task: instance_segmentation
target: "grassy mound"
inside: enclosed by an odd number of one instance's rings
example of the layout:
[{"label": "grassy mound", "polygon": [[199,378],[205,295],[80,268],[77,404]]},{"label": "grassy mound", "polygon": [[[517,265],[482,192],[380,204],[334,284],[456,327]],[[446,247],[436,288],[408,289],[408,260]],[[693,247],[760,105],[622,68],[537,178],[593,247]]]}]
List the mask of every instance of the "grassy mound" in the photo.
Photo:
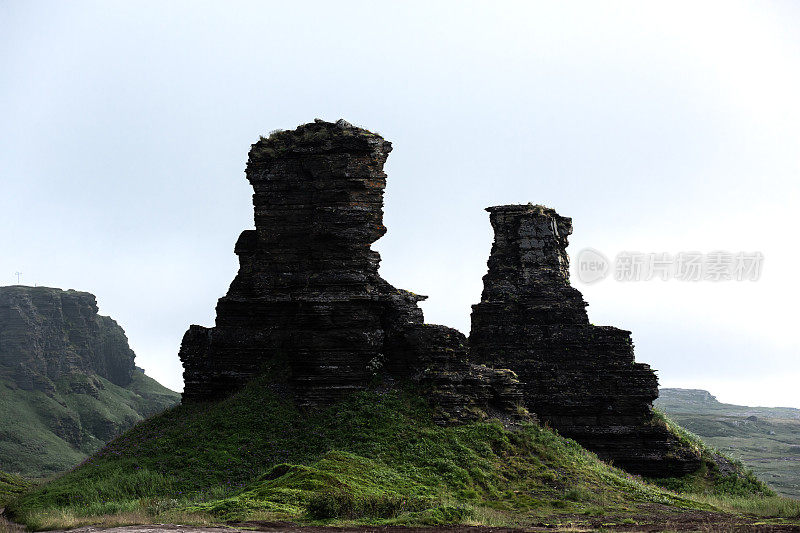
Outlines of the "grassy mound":
[{"label": "grassy mound", "polygon": [[496,420],[449,428],[435,425],[426,403],[411,392],[361,392],[326,409],[307,411],[298,408],[279,386],[254,382],[231,398],[217,403],[179,406],[138,425],[72,471],[20,497],[10,508],[16,519],[35,529],[102,523],[192,521],[203,523],[246,520],[281,520],[414,524],[475,523],[493,525],[527,525],[554,516],[632,514],[656,504],[700,508],[711,506],[660,489],[605,464],[577,444],[533,423],[508,429]]}]

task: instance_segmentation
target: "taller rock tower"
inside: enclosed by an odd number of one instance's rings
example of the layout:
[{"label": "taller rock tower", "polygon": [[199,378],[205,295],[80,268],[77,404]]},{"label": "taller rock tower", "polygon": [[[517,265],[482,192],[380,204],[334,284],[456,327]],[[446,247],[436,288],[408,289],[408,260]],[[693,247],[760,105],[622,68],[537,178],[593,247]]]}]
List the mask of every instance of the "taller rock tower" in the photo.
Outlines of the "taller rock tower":
[{"label": "taller rock tower", "polygon": [[468,364],[465,336],[449,327],[426,325],[417,303],[425,298],[392,286],[378,275],[379,255],[369,247],[385,233],[382,207],[386,176],[382,169],[392,145],[380,136],[341,120],[335,123],[318,120],[291,131],[278,131],[252,145],[245,175],[254,188],[255,230],[244,230],[235,247],[241,266],[227,294],[218,301],[215,328],[191,326],[184,337],[180,354],[184,367],[184,402],[223,398],[272,365],[281,364],[300,402],[311,404],[336,400],[347,393],[364,388],[377,379],[394,380],[408,377],[423,384],[443,423],[479,418],[492,411],[513,415],[522,396],[514,373]]},{"label": "taller rock tower", "polygon": [[255,230],[244,230],[234,248],[241,265],[227,295],[218,301],[216,327],[210,330],[193,325],[184,339],[181,356],[185,366],[185,399],[208,398],[226,394],[263,369],[266,364],[284,359],[290,366],[295,383],[308,396],[337,396],[361,387],[370,377],[368,366],[378,365],[384,340],[382,317],[393,308],[409,322],[423,321],[414,296],[393,289],[378,276],[379,255],[369,246],[387,231],[382,222],[382,199],[386,176],[382,169],[392,145],[377,135],[340,121],[336,124],[316,122],[291,131],[277,132],[251,146],[245,175],[253,187]]},{"label": "taller rock tower", "polygon": [[491,207],[487,209],[495,234],[480,304],[473,305],[471,334],[469,340],[471,357],[477,362],[514,370],[523,382],[525,406],[564,435],[574,439],[600,456],[629,471],[651,476],[673,475],[695,471],[700,466],[700,458],[695,451],[684,447],[672,434],[654,421],[651,404],[658,396],[657,377],[648,365],[635,362],[630,332],[611,327],[601,327],[590,324],[582,294],[569,283],[568,237],[572,232],[572,221],[543,206],[527,204]]}]

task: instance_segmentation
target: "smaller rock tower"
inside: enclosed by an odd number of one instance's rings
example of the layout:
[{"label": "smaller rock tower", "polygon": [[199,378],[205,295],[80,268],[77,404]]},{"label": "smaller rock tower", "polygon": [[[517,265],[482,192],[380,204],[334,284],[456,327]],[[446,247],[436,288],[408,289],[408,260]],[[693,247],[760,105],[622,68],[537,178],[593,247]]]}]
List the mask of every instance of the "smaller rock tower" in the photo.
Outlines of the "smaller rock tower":
[{"label": "smaller rock tower", "polygon": [[514,370],[522,381],[526,406],[563,435],[574,439],[600,456],[629,471],[650,476],[673,475],[697,470],[700,460],[694,451],[685,447],[653,419],[651,404],[658,396],[657,377],[648,365],[635,362],[630,332],[611,327],[590,325],[582,295],[569,282],[568,236],[572,233],[572,221],[543,206],[527,204],[491,207],[487,209],[495,234],[480,304],[473,305],[471,334],[469,340],[471,356],[475,362]]}]

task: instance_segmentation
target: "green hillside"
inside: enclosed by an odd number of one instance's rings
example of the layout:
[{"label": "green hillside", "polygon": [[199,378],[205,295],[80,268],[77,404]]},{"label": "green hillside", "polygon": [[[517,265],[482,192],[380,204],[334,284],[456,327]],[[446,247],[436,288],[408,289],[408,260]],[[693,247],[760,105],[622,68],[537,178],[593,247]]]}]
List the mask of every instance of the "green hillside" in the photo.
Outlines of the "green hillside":
[{"label": "green hillside", "polygon": [[45,477],[71,468],[99,449],[109,440],[145,418],[175,405],[179,400],[178,394],[162,386],[144,373],[137,371],[128,387],[119,387],[101,376],[69,375],[55,381],[55,391],[24,390],[7,378],[0,378],[0,444],[0,469],[30,477]]},{"label": "green hillside", "polygon": [[[410,392],[361,392],[326,409],[307,411],[297,407],[279,386],[256,381],[232,397],[219,403],[179,406],[134,427],[77,468],[25,495],[12,508],[15,518],[35,529],[101,522],[128,523],[181,521],[278,520],[425,524],[468,523],[522,525],[542,522],[572,522],[577,515],[631,523],[641,512],[652,513],[655,505],[665,512],[709,507],[708,502],[701,503],[658,488],[605,464],[573,442],[533,423],[507,427],[497,420],[454,427],[437,426],[426,403]],[[763,500],[767,493],[758,485],[748,485],[749,497]],[[800,507],[779,512],[800,514]]]},{"label": "green hillside", "polygon": [[800,499],[800,409],[782,408],[750,407],[721,403],[707,391],[688,389],[662,389],[655,405],[682,426],[703,438],[707,443],[730,456],[741,460],[763,481],[784,496]]}]

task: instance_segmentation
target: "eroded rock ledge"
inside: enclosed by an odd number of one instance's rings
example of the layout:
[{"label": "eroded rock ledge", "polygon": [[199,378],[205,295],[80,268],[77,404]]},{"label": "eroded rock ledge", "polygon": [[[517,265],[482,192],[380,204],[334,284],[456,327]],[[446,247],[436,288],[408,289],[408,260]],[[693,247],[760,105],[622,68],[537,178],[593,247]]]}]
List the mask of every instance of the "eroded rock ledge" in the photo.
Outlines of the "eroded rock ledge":
[{"label": "eroded rock ledge", "polygon": [[278,131],[251,146],[245,175],[254,188],[255,230],[244,230],[235,246],[241,267],[226,296],[218,301],[215,328],[191,326],[184,337],[180,353],[184,368],[184,402],[222,398],[276,363],[288,370],[288,381],[300,402],[311,404],[331,401],[381,380],[410,379],[420,384],[436,408],[441,423],[478,419],[491,414],[516,418],[521,400],[521,389],[514,373],[469,363],[465,336],[452,328],[425,324],[418,302],[426,298],[394,287],[378,275],[379,255],[369,247],[385,233],[382,207],[386,176],[382,169],[392,145],[380,136],[341,120],[335,124],[319,120],[290,131]]},{"label": "eroded rock ledge", "polygon": [[473,305],[470,353],[476,362],[514,369],[523,383],[526,406],[563,435],[574,439],[603,458],[631,472],[658,477],[693,472],[701,465],[697,452],[685,446],[653,418],[651,403],[658,397],[657,377],[648,365],[635,362],[630,332],[611,327],[600,327],[589,323],[582,294],[569,284],[568,236],[572,233],[572,220],[542,206],[528,204],[491,207],[487,209],[495,234],[480,304]]}]

